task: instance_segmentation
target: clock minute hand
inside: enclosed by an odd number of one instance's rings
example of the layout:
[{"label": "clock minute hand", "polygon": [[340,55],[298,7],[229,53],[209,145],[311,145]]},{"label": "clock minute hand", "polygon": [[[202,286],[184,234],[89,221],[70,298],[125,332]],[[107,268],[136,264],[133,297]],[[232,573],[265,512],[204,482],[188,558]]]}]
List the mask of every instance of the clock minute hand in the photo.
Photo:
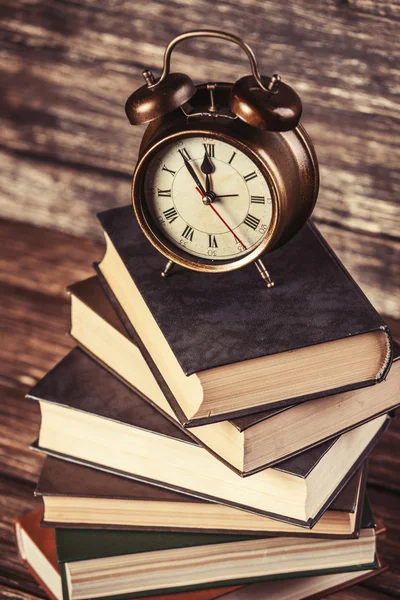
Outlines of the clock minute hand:
[{"label": "clock minute hand", "polygon": [[204,196],[206,196],[206,192],[195,171],[192,166],[186,158],[184,156],[184,162],[185,166],[193,179],[197,185]]}]

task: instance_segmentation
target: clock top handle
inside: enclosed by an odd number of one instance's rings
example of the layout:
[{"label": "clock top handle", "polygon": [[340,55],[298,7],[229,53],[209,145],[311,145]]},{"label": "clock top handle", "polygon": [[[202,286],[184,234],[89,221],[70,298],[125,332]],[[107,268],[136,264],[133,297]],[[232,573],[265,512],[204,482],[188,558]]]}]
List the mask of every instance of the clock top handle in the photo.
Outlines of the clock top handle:
[{"label": "clock top handle", "polygon": [[[223,32],[217,30],[205,29],[203,30],[194,30],[185,32],[175,37],[168,45],[164,53],[163,68],[162,74],[158,80],[148,85],[149,89],[154,89],[163,83],[166,78],[170,73],[170,65],[172,52],[177,45],[183,41],[197,37],[211,37],[234,43],[244,50],[249,60],[253,76],[260,88],[266,92],[274,92],[274,82],[270,86],[265,87],[262,82],[255,55],[250,46],[242,39],[236,35]],[[279,76],[275,75],[275,81],[279,81]]]},{"label": "clock top handle", "polygon": [[228,102],[229,108],[234,115],[251,126],[268,131],[282,132],[294,129],[300,120],[302,109],[301,100],[295,91],[281,80],[280,76],[275,74],[271,77],[264,77],[260,75],[255,56],[250,46],[238,36],[215,30],[204,29],[185,32],[174,38],[168,45],[164,53],[163,70],[160,78],[156,80],[150,70],[143,70],[143,76],[146,83],[130,95],[125,105],[126,114],[131,124],[136,125],[150,122],[164,116],[181,107],[196,94],[197,89],[191,78],[183,73],[170,73],[171,53],[180,42],[197,37],[212,37],[236,44],[245,52],[249,60],[252,74],[238,79],[232,86]]}]

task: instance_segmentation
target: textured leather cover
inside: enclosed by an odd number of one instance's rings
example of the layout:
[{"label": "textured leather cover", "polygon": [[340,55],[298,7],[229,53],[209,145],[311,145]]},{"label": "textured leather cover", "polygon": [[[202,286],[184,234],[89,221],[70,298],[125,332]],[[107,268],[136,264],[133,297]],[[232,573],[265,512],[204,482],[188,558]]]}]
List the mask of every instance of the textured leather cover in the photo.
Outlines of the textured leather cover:
[{"label": "textured leather cover", "polygon": [[204,274],[177,268],[175,273],[164,281],[159,277],[166,261],[145,238],[134,217],[131,205],[99,213],[98,217],[102,227],[108,235],[157,322],[186,375],[233,363],[313,345],[387,328],[383,321],[314,226],[306,224],[289,243],[264,258],[267,267],[273,274],[276,287],[272,290],[267,288],[253,266],[224,274]]},{"label": "textured leather cover", "polygon": [[[95,312],[117,331],[130,338],[133,344],[138,346],[157,382],[176,414],[180,422],[186,419],[171,391],[148,352],[129,321],[99,269],[95,264],[95,268],[98,272],[98,278],[92,277],[69,287],[69,292],[74,295]],[[272,461],[252,470],[240,471],[222,458],[196,437],[196,427],[184,429],[189,435],[223,463],[243,477],[251,475],[270,466],[279,465],[297,455],[321,444],[327,442],[327,448],[330,440],[337,439],[337,435],[323,439],[312,445],[305,447],[302,451],[290,454],[284,459]],[[288,406],[268,410],[230,420],[229,422],[240,431],[244,432],[263,420],[275,417],[292,406]],[[90,352],[87,348],[83,347],[88,354],[127,385],[131,387],[129,383]],[[340,435],[386,412],[382,410],[369,419],[363,419],[355,425],[344,428],[340,431]],[[400,347],[394,342],[394,356],[393,361],[397,361],[400,357]],[[164,412],[147,397],[142,396],[167,418],[171,420],[171,416]],[[140,395],[140,391],[134,390]],[[279,428],[279,420],[276,427]]]},{"label": "textured leather cover", "polygon": [[[51,457],[46,456],[35,492],[36,496],[45,496],[80,497],[89,499],[93,498],[152,501],[169,503],[173,502],[194,504],[193,510],[196,511],[196,505],[207,502],[203,499],[195,498],[142,482],[124,478],[115,475]],[[302,529],[296,532],[289,533],[285,532],[285,536],[303,536],[342,538],[358,537],[363,510],[367,468],[367,462],[357,471],[330,506],[328,510],[350,513],[356,512],[356,521],[354,530],[350,535],[322,534],[317,536]],[[119,526],[114,525],[75,523],[63,523],[48,521],[43,518],[43,524],[47,526],[64,528],[109,529],[138,529],[166,531],[172,530],[169,526],[161,527]],[[259,532],[253,531],[235,530],[234,526],[229,529],[208,529],[207,531],[214,533],[245,535],[270,535],[266,531]],[[204,531],[204,528],[189,528],[181,527],[179,531]],[[275,531],[271,535],[278,536]]]},{"label": "textured leather cover", "polygon": [[[327,498],[325,502],[314,518],[310,518],[306,521],[292,518],[282,515],[260,510],[234,502],[223,501],[209,494],[197,494],[195,495],[217,503],[223,504],[279,520],[303,527],[308,528],[312,528],[336,498],[341,491],[360,467],[388,428],[392,418],[389,415],[380,429],[331,495]],[[58,458],[104,471],[113,473],[122,477],[130,478],[191,495],[194,495],[192,490],[182,488],[178,486],[172,486],[164,481],[151,479],[134,473],[119,470],[106,467],[106,466],[60,453],[40,446],[37,440],[31,445],[31,449]]]},{"label": "textured leather cover", "polygon": [[31,389],[26,397],[41,400],[79,410],[143,429],[150,430],[154,433],[174,438],[183,442],[196,444],[189,435],[171,421],[167,419],[133,390],[116,378],[79,348],[75,348],[70,352]]},{"label": "textured leather cover", "polygon": [[[190,444],[200,445],[180,427],[165,417],[131,388],[110,373],[78,347],[70,352],[31,389],[27,396],[29,398],[48,402],[96,415],[165,436]],[[333,447],[338,438],[334,438],[280,463],[272,467],[302,478],[306,477],[318,463],[328,450]]]},{"label": "textured leather cover", "polygon": [[210,533],[173,532],[143,531],[77,529],[55,528],[58,562],[72,562],[114,556],[121,556],[129,554],[149,553],[159,550],[170,550],[180,548],[188,548],[246,541],[260,538],[256,536],[225,535]]},{"label": "textured leather cover", "polygon": [[[67,290],[71,295],[75,296],[103,319],[116,330],[121,334],[131,340],[134,345],[138,345],[136,341],[138,337],[130,323],[125,323],[126,317],[122,308],[118,302],[98,268],[96,263],[94,267],[99,276],[93,276],[68,286]],[[236,418],[229,421],[240,431],[243,431],[262,420],[268,418],[285,410],[291,406],[285,407],[278,407],[274,409],[268,409],[259,413]],[[154,376],[162,389],[168,388],[167,394],[172,394],[169,389],[161,374],[148,354],[147,360]],[[110,294],[114,296],[111,302]]]},{"label": "textured leather cover", "polygon": [[[188,502],[201,503],[207,501],[192,497],[159,487],[152,486],[142,482],[119,477],[112,474],[90,469],[84,466],[56,459],[48,456],[44,461],[35,492],[39,496],[66,496],[139,500],[165,502]],[[356,508],[359,487],[367,467],[366,462],[354,475],[332,504],[329,509],[345,512],[354,512]]]},{"label": "textured leather cover", "polygon": [[179,421],[184,427],[188,428],[228,419],[241,431],[254,424],[266,417],[271,416],[288,408],[292,405],[301,402],[369,386],[384,379],[389,371],[393,357],[393,342],[389,331],[386,325],[381,328],[385,330],[389,345],[389,353],[386,366],[382,371],[382,375],[378,380],[361,382],[306,395],[299,398],[295,398],[269,403],[268,408],[256,407],[244,409],[223,415],[215,415],[211,417],[195,418],[188,418],[183,411],[142,340],[120,304],[114,291],[109,285],[101,270],[100,264],[93,262],[93,267],[104,290],[108,297],[110,302],[132,340],[138,347]]}]

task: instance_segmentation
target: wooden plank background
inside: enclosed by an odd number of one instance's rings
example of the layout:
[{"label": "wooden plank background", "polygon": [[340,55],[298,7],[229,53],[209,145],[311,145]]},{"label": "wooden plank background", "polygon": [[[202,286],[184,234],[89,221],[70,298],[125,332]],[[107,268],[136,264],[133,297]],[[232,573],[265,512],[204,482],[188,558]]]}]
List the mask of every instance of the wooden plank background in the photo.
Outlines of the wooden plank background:
[{"label": "wooden plank background", "polygon": [[[280,1],[276,0],[149,0],[145,3],[127,0],[2,0],[0,7],[0,81],[2,96],[0,107],[0,215],[86,237],[101,236],[93,214],[102,209],[130,202],[130,180],[144,127],[131,128],[123,112],[126,97],[142,83],[141,71],[146,65],[159,74],[166,43],[181,31],[196,28],[218,28],[244,36],[255,50],[263,73],[280,72],[285,80],[299,91],[304,103],[304,123],[315,143],[321,167],[321,193],[314,217],[325,235],[380,312],[399,318],[400,213],[398,200],[399,128],[399,1],[343,0]],[[173,57],[173,69],[190,73],[197,82],[208,80],[233,80],[249,71],[244,56],[231,44],[201,40],[180,45]]]}]

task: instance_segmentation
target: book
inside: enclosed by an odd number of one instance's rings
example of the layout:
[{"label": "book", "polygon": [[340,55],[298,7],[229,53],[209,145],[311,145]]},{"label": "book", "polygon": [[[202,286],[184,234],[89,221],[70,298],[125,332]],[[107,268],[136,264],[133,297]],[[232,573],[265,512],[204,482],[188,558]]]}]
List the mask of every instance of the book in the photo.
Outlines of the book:
[{"label": "book", "polygon": [[388,328],[314,226],[306,224],[291,241],[265,258],[267,266],[273,265],[276,282],[274,290],[268,289],[253,269],[247,268],[224,274],[210,274],[178,269],[165,281],[160,276],[165,260],[145,238],[135,220],[131,206],[104,211],[98,217],[104,232],[107,246],[105,254],[97,269],[111,289],[136,333],[138,342],[151,356],[171,390],[176,403],[173,407],[182,424],[192,426],[210,423],[374,384],[384,379],[391,364],[392,346]]},{"label": "book", "polygon": [[180,428],[169,420],[121,381],[116,378],[80,349],[76,347],[54,367],[26,396],[39,402],[42,416],[39,436],[38,449],[47,453],[143,481],[259,514],[293,522],[310,528],[320,517],[365,459],[390,422],[390,417],[385,415],[283,462],[245,478],[241,478],[203,448]]},{"label": "book", "polygon": [[[15,521],[15,528],[19,553],[26,567],[51,600],[62,600],[63,596],[60,569],[58,562],[54,528],[41,527],[42,509],[37,509],[21,516]],[[213,600],[238,589],[241,586],[227,586],[223,587],[199,590],[187,593],[167,594],[150,597],[146,594],[146,600]]]},{"label": "book", "polygon": [[[147,596],[147,600],[209,600],[222,597],[226,600],[312,600],[316,600],[351,585],[358,583],[385,571],[387,567],[378,566],[378,569],[361,570],[357,572],[347,572],[324,575],[256,583],[238,587],[212,588],[188,592],[151,597]],[[62,588],[60,572],[57,557],[54,528],[40,528],[41,513],[40,509],[20,517],[16,522],[16,532],[20,554],[25,564],[39,584],[52,600],[62,600]]]},{"label": "book", "polygon": [[125,478],[48,456],[44,462],[36,489],[35,495],[42,498],[44,507],[43,523],[48,526],[78,528],[122,528],[165,531],[211,532],[215,533],[265,535],[336,537],[350,538],[358,536],[363,506],[367,466],[366,462],[354,475],[311,530],[300,528],[290,523],[286,523],[189,496],[138,481]]},{"label": "book", "polygon": [[25,565],[35,579],[51,599],[61,600],[63,596],[62,593],[62,584],[59,571],[54,529],[40,527],[43,511],[40,508],[20,516],[15,522],[15,530],[18,548],[21,557]]},{"label": "book", "polygon": [[56,529],[56,545],[65,597],[77,599],[103,597],[133,598],[139,595],[178,592],[189,592],[198,588],[246,584],[273,579],[362,570],[377,568],[375,531],[373,527],[361,527],[359,538],[346,540],[316,538],[229,536],[207,533],[157,532],[67,529]]},{"label": "book", "polygon": [[[398,407],[400,399],[400,347],[395,343],[393,364],[386,380],[379,385],[349,391],[287,407],[267,410],[253,415],[186,429],[198,441],[241,475],[245,476],[283,460]],[[178,423],[178,419],[167,399],[171,393],[156,366],[149,356],[146,362],[133,337],[129,336],[97,278],[92,277],[69,287],[71,298],[71,335],[80,345],[107,368],[134,388],[166,416]]]}]

